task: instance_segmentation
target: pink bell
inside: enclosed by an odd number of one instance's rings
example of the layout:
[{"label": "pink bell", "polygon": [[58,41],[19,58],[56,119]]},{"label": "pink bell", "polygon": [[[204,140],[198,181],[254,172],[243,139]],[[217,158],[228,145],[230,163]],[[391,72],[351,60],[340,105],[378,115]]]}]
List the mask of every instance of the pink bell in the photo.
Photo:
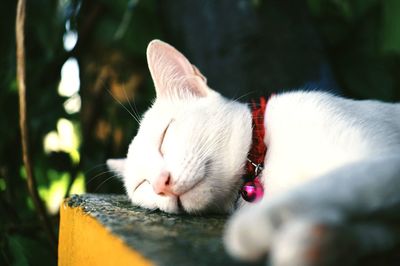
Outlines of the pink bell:
[{"label": "pink bell", "polygon": [[240,191],[241,194],[243,199],[249,202],[255,202],[260,201],[264,194],[264,190],[262,185],[259,181],[258,177],[256,177],[253,181],[249,181],[244,184]]}]

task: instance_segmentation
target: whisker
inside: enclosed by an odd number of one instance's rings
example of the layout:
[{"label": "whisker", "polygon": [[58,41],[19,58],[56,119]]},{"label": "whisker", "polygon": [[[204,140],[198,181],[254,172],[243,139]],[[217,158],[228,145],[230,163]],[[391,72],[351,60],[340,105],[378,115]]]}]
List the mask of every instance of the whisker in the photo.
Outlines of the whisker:
[{"label": "whisker", "polygon": [[120,176],[118,175],[113,175],[109,177],[103,181],[95,188],[94,192],[97,192],[100,187],[105,184],[105,183],[113,178]]},{"label": "whisker", "polygon": [[134,109],[135,111],[136,109],[136,113],[139,121],[142,119],[140,119],[141,117],[138,110],[138,109],[135,103],[135,101],[131,102],[133,103]]},{"label": "whisker", "polygon": [[250,91],[238,97],[233,99],[233,101],[237,102],[238,101],[243,98],[255,93],[256,91],[254,90],[252,91]]},{"label": "whisker", "polygon": [[104,171],[90,178],[86,183],[86,185],[88,185],[98,177],[99,177],[105,174],[109,173],[113,173],[115,171],[111,170],[106,170],[108,171]]},{"label": "whisker", "polygon": [[104,167],[108,164],[104,163],[101,163],[103,164],[98,164],[92,167],[87,170],[84,171],[84,173],[85,175],[90,173],[92,171],[99,168]]},{"label": "whisker", "polygon": [[[132,106],[130,101],[128,97],[126,92],[125,87],[123,87],[123,91],[126,98],[131,109],[131,110],[135,116],[136,117],[136,121],[141,121],[140,120],[140,117],[137,110]],[[141,122],[137,122],[139,123]]]},{"label": "whisker", "polygon": [[140,124],[140,121],[130,112],[128,108],[126,108],[126,106],[121,103],[117,98],[116,99],[108,88],[107,90],[111,96],[112,96],[114,100],[120,104],[132,117],[133,118],[134,118],[136,122]]}]

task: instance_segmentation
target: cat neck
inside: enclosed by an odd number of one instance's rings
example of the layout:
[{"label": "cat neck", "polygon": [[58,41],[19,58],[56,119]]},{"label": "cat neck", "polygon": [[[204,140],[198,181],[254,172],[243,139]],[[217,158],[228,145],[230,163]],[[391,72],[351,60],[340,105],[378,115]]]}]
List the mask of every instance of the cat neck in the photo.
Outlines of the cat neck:
[{"label": "cat neck", "polygon": [[258,171],[257,167],[263,166],[266,152],[267,148],[264,142],[264,138],[266,133],[265,130],[265,122],[264,120],[267,103],[267,101],[264,97],[260,97],[259,102],[252,101],[251,107],[252,117],[252,139],[250,151],[249,150],[246,166],[246,173],[256,173],[258,176]]},{"label": "cat neck", "polygon": [[258,102],[253,101],[251,105],[252,121],[252,138],[251,147],[247,157],[247,160],[245,168],[245,174],[243,177],[244,184],[242,186],[239,191],[242,199],[248,202],[256,202],[260,200],[263,196],[264,190],[259,177],[263,169],[266,151],[268,150],[264,142],[265,133],[265,122],[264,120],[267,103],[266,99],[262,96]]}]

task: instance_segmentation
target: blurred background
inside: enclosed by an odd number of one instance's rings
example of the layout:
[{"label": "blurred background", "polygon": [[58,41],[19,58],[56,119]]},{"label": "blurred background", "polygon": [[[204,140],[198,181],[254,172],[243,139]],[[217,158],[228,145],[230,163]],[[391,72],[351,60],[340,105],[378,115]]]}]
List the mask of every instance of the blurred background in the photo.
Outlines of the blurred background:
[{"label": "blurred background", "polygon": [[[155,94],[146,64],[145,51],[149,41],[156,38],[169,42],[185,54],[207,77],[210,87],[229,97],[247,101],[258,96],[298,88],[319,89],[358,99],[371,98],[389,101],[400,101],[400,0],[298,0],[202,0],[196,1],[162,0],[36,0],[27,2],[26,41],[28,121],[34,169],[40,196],[51,219],[53,230],[57,232],[59,207],[64,197],[74,193],[123,193],[122,184],[104,166],[106,158],[124,156],[138,125],[130,113],[140,115],[149,106]],[[26,173],[22,164],[20,136],[18,122],[18,93],[16,80],[15,39],[15,19],[16,1],[1,1],[0,6],[0,122],[0,265],[52,265],[56,263],[56,257],[43,230],[26,186]]]}]

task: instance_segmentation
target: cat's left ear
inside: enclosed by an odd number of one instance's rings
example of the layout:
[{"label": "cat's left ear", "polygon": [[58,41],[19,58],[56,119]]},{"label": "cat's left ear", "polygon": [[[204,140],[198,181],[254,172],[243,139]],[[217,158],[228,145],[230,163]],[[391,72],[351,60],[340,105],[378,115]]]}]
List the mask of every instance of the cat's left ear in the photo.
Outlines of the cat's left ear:
[{"label": "cat's left ear", "polygon": [[108,168],[116,174],[122,179],[123,175],[125,169],[126,159],[108,159],[106,162]]},{"label": "cat's left ear", "polygon": [[150,72],[156,88],[157,97],[171,97],[180,99],[190,97],[206,97],[210,91],[206,83],[206,79],[195,66],[190,63],[186,57],[170,45],[159,40],[154,40],[149,43],[147,50],[147,59]]}]

